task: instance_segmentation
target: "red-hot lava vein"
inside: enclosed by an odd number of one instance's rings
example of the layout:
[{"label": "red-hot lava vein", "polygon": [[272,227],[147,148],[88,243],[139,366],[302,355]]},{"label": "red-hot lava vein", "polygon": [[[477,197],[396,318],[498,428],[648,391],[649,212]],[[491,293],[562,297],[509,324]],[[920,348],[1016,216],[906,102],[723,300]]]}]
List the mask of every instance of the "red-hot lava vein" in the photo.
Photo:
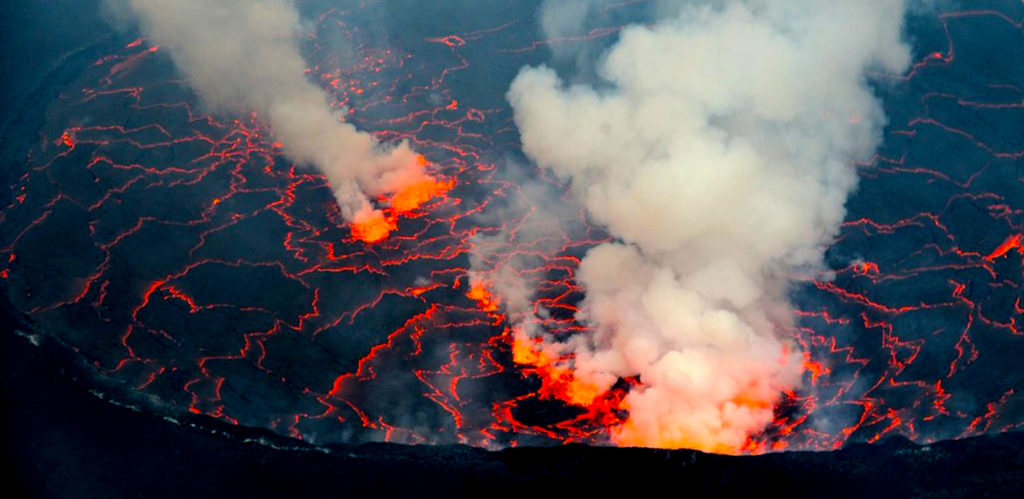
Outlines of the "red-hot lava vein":
[{"label": "red-hot lava vein", "polygon": [[[384,140],[409,140],[447,184],[420,207],[391,212],[392,233],[367,244],[343,222],[321,175],[284,161],[258,115],[226,121],[204,115],[159,48],[138,40],[97,61],[49,108],[46,125],[2,218],[3,280],[13,302],[45,330],[76,350],[114,396],[144,402],[160,412],[195,412],[316,442],[379,440],[487,445],[580,441],[601,443],[623,418],[622,397],[636,380],[621,380],[609,393],[588,393],[529,344],[515,344],[500,303],[484,288],[473,288],[467,274],[475,236],[510,232],[545,216],[527,211],[518,219],[487,217],[488,212],[523,197],[521,186],[502,174],[503,160],[519,148],[503,93],[518,67],[544,58],[541,48],[551,43],[587,43],[617,34],[618,26],[605,26],[578,40],[532,40],[531,18],[497,19],[480,27],[375,44],[355,27],[360,13],[330,10],[317,17],[309,74],[349,109],[349,117]],[[860,166],[861,188],[849,202],[849,217],[828,256],[835,279],[807,282],[794,292],[800,327],[791,333],[805,351],[805,389],[788,394],[772,428],[748,442],[747,449],[826,448],[898,434],[929,440],[1011,429],[1024,422],[1024,378],[1015,361],[1024,351],[1024,73],[1024,53],[991,50],[989,42],[1024,47],[1024,6],[1006,1],[989,11],[958,11],[920,19],[920,60],[909,74],[895,80],[886,105],[892,121],[879,155]],[[570,229],[557,244],[520,238],[487,254],[531,256],[544,283],[534,306],[552,311],[543,326],[556,335],[577,334],[586,329],[572,318],[583,290],[572,280],[580,255],[606,237],[581,215],[560,222]]]},{"label": "red-hot lava vein", "polygon": [[992,53],[984,43],[999,40],[1020,45],[1024,40],[1022,5],[1004,2],[999,10],[968,10],[945,13],[926,20],[935,26],[914,34],[924,55],[906,77],[896,79],[902,87],[886,103],[890,121],[885,144],[872,160],[860,166],[861,186],[848,203],[849,213],[840,236],[828,255],[837,273],[833,282],[811,282],[802,312],[804,326],[796,336],[809,355],[810,393],[793,395],[791,403],[802,408],[789,417],[782,410],[776,422],[784,438],[764,441],[772,447],[837,447],[849,440],[874,441],[893,433],[925,441],[1017,428],[1021,423],[1021,373],[1010,360],[1024,351],[1022,321],[1024,251],[1019,246],[1024,225],[1024,147],[1020,133],[1024,118],[1024,74],[1019,69],[1024,53]]}]

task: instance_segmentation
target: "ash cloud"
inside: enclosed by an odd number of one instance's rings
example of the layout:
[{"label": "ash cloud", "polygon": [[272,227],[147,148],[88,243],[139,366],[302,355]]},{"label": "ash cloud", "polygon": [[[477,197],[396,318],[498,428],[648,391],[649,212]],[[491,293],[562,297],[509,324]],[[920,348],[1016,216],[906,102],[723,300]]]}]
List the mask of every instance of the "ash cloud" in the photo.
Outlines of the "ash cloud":
[{"label": "ash cloud", "polygon": [[345,218],[349,220],[380,218],[380,212],[373,209],[368,197],[395,192],[404,187],[428,179],[422,163],[406,143],[388,147],[341,119],[345,110],[333,110],[325,93],[306,77],[306,63],[301,56],[296,36],[301,30],[300,15],[291,0],[119,0],[107,2],[106,9],[122,20],[135,16],[144,34],[163,50],[167,51],[212,111],[229,112],[256,111],[269,124],[288,157],[297,162],[313,165],[326,176]]},{"label": "ash cloud", "polygon": [[[728,0],[661,3],[662,18],[647,26],[629,26],[596,67],[601,85],[569,85],[547,66],[523,68],[508,91],[526,155],[567,182],[591,216],[616,238],[594,248],[583,258],[575,278],[587,292],[577,317],[589,326],[587,332],[559,342],[542,334],[547,348],[575,356],[571,366],[576,377],[605,390],[623,376],[641,378],[624,401],[630,418],[611,435],[616,444],[735,451],[772,421],[774,408],[784,391],[800,385],[802,354],[787,336],[792,327],[787,292],[794,274],[820,271],[823,251],[834,237],[845,214],[844,202],[857,183],[854,161],[869,158],[879,143],[886,117],[866,80],[866,71],[902,72],[909,64],[909,49],[902,39],[903,0],[860,2],[804,0]],[[549,2],[543,19],[564,19],[549,11],[568,4],[566,16],[589,11],[578,2]]]}]

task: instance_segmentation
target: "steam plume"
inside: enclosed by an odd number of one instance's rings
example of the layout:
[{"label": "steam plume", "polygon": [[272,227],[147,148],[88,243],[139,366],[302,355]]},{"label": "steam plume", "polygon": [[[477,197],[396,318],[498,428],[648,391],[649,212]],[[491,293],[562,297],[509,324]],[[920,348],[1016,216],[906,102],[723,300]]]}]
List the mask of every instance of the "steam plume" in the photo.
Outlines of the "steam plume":
[{"label": "steam plume", "polygon": [[555,354],[573,353],[572,372],[579,381],[605,391],[620,377],[639,376],[640,382],[624,400],[630,419],[612,434],[617,444],[736,451],[770,422],[782,391],[795,387],[801,379],[800,352],[779,334],[791,325],[786,295],[792,273],[820,269],[822,253],[843,220],[845,199],[857,183],[853,162],[870,156],[878,144],[886,117],[865,80],[865,70],[903,71],[910,57],[901,37],[904,1],[729,0],[673,3],[672,14],[649,26],[629,26],[599,64],[600,89],[584,85],[566,86],[549,67],[523,68],[508,93],[526,154],[567,181],[595,221],[605,225],[617,241],[594,247],[581,262],[576,279],[587,291],[578,315],[590,331],[558,342],[536,330],[524,327],[519,334],[544,337],[544,348]]},{"label": "steam plume", "polygon": [[332,110],[324,93],[305,77],[305,64],[295,38],[299,25],[299,15],[291,0],[126,0],[114,6],[136,13],[143,29],[154,42],[169,51],[172,58],[212,109],[226,111],[255,110],[265,118],[282,144],[285,154],[295,161],[313,165],[325,175],[333,190],[344,217],[353,221],[383,219],[380,211],[373,209],[367,197],[395,192],[431,180],[424,171],[424,164],[405,142],[387,150],[371,136],[340,120],[341,114]]}]

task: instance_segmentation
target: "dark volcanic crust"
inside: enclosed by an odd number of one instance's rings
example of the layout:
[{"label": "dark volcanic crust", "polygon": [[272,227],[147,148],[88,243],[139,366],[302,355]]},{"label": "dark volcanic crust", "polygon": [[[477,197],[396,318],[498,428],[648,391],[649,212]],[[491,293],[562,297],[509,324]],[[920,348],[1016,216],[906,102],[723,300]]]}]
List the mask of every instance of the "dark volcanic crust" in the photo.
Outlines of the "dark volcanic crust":
[{"label": "dark volcanic crust", "polygon": [[529,497],[627,490],[633,495],[658,486],[678,494],[757,495],[776,493],[782,497],[1019,497],[1024,490],[1024,433],[1017,432],[918,446],[898,437],[874,445],[856,444],[834,452],[792,452],[740,457],[713,455],[684,450],[625,449],[576,445],[544,448],[512,448],[495,452],[464,446],[407,446],[391,444],[368,444],[317,449],[267,432],[231,426],[201,415],[187,424],[180,425],[99,400],[64,372],[53,348],[34,348],[25,338],[3,331],[3,404],[10,409],[4,422],[5,458],[16,479],[8,483],[19,497],[195,497],[302,496],[314,493],[335,497],[386,497],[391,496],[442,497],[525,494]]},{"label": "dark volcanic crust", "polygon": [[[503,94],[519,67],[549,59],[533,32],[536,1],[487,0],[452,15],[452,2],[378,1],[380,9],[325,18],[360,28],[326,30],[318,36],[321,84],[338,91],[370,128],[393,140],[405,136],[450,168],[459,183],[436,213],[403,221],[402,237],[373,247],[355,244],[333,212],[329,190],[317,179],[296,176],[258,133],[259,125],[223,126],[190,113],[195,97],[178,78],[168,57],[94,19],[97,2],[56,1],[1,9],[2,63],[14,68],[4,89],[10,103],[0,124],[0,175],[18,179],[0,203],[14,203],[0,214],[0,289],[45,335],[76,350],[53,370],[86,363],[94,366],[82,386],[165,415],[190,418],[193,411],[318,442],[390,441],[533,445],[554,439],[604,441],[607,419],[577,420],[582,410],[539,395],[540,378],[514,366],[509,346],[499,338],[506,324],[492,319],[465,296],[466,238],[482,226],[468,216],[477,208],[511,200],[515,192],[485,159],[515,155],[519,146]],[[849,216],[826,258],[835,280],[807,282],[793,293],[800,327],[792,333],[810,359],[803,389],[787,398],[762,443],[797,448],[825,448],[901,434],[923,441],[1024,428],[1024,329],[1024,141],[1024,5],[1018,0],[965,0],[942,6],[957,12],[918,12],[907,20],[917,62],[910,76],[873,75],[891,122],[878,156],[858,166],[862,184],[848,202]],[[93,418],[92,399],[42,399],[47,391],[20,377],[31,405],[10,416],[11,439],[60,434],[62,417]],[[572,261],[601,235],[589,234],[539,268],[558,283],[543,296],[564,306],[551,322],[573,324]],[[81,455],[70,438],[59,453],[44,442],[6,450],[63,481],[105,461],[93,455],[62,476],[53,457]],[[504,456],[462,450],[467,465],[509,472],[562,474],[562,464],[538,468],[507,467]],[[339,36],[388,30],[387,43],[362,46],[361,59],[331,48]],[[85,426],[85,435],[110,433],[99,450],[152,455],[116,432]],[[230,132],[224,157],[246,154],[246,160],[190,163]],[[346,86],[333,79],[341,68],[355,76]],[[43,25],[75,28],[49,30],[61,37],[39,36]],[[420,276],[435,276],[429,287],[414,288]],[[338,1],[310,0],[311,11]],[[89,16],[71,14],[71,3]]]}]

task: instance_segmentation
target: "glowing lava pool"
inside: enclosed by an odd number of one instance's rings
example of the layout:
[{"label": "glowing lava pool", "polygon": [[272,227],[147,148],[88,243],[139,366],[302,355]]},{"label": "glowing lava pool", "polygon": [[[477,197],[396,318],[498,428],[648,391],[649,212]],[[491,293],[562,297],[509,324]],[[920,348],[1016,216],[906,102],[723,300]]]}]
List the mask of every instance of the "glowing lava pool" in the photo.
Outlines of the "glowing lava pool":
[{"label": "glowing lava pool", "polygon": [[[439,181],[405,197],[375,200],[389,208],[383,227],[352,228],[342,217],[322,174],[287,160],[259,114],[229,119],[206,113],[161,46],[123,34],[75,56],[91,58],[87,68],[60,84],[35,143],[24,144],[24,161],[0,219],[2,287],[30,329],[74,351],[100,393],[172,417],[200,414],[317,443],[380,441],[487,446],[604,443],[629,414],[621,402],[637,380],[623,377],[610,390],[584,394],[572,375],[531,345],[515,339],[502,300],[487,287],[502,276],[470,272],[482,261],[489,267],[527,255],[525,272],[543,283],[530,299],[551,335],[573,335],[586,328],[574,318],[584,291],[574,279],[582,255],[611,237],[571,200],[562,181],[524,158],[506,93],[519,68],[548,61],[550,47],[569,44],[600,49],[614,42],[624,23],[642,19],[646,1],[608,5],[585,36],[544,40],[535,27],[536,2],[486,2],[492,7],[453,12],[409,1],[303,2],[311,34],[301,42],[311,79],[324,88],[350,121],[389,144],[407,139]],[[916,61],[906,75],[874,75],[889,121],[879,153],[856,167],[860,181],[837,239],[825,254],[830,276],[802,276],[790,294],[798,324],[786,334],[803,350],[803,385],[785,395],[771,427],[749,438],[742,450],[823,449],[900,434],[923,442],[1017,429],[1024,421],[1024,209],[1024,3],[964,2],[960,10],[911,14],[907,22]],[[531,204],[524,177],[565,203],[558,212]],[[533,228],[546,224],[561,227],[558,238]]]}]

